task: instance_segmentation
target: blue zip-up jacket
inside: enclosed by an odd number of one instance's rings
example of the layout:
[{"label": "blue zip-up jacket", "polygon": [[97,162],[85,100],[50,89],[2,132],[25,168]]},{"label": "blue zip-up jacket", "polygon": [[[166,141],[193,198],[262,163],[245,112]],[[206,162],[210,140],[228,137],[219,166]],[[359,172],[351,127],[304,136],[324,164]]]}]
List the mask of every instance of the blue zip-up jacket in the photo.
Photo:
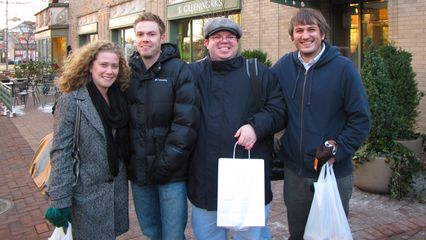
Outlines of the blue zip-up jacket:
[{"label": "blue zip-up jacket", "polygon": [[370,132],[371,122],[367,97],[359,73],[351,61],[340,54],[339,50],[325,42],[325,51],[317,62],[307,71],[299,60],[297,51],[284,55],[272,68],[273,73],[278,77],[286,102],[288,110],[288,124],[281,140],[280,158],[284,160],[287,167],[300,177],[317,178],[319,174],[314,168],[314,161],[315,149],[329,139],[334,139],[338,145],[335,162],[333,168],[337,178],[348,176],[353,171],[352,156],[364,141]]}]

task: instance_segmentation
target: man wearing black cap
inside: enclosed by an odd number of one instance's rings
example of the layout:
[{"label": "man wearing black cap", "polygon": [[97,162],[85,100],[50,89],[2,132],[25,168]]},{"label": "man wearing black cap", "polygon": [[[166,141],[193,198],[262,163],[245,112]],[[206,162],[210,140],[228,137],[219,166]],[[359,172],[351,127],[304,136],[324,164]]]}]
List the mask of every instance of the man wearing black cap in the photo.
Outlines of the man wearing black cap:
[{"label": "man wearing black cap", "polygon": [[[251,158],[258,158],[265,159],[265,213],[267,219],[269,212],[269,204],[272,199],[270,180],[271,171],[272,135],[282,129],[284,124],[284,103],[281,91],[276,79],[266,66],[260,63],[257,66],[257,78],[259,89],[253,89],[247,71],[246,59],[239,55],[239,42],[242,35],[241,28],[234,22],[227,18],[215,18],[207,23],[204,29],[204,45],[208,50],[208,56],[199,62],[190,64],[201,98],[201,120],[197,141],[190,164],[188,184],[188,197],[193,205],[192,212],[192,228],[197,239],[226,240],[228,232],[225,228],[217,227],[217,193],[218,171],[218,159],[222,157],[231,157],[235,142],[241,147],[237,147],[236,156],[247,156],[247,150],[251,150]],[[243,231],[232,231],[233,240],[246,239],[263,239],[261,227],[253,227]],[[256,90],[260,93],[259,99],[254,98]]]}]

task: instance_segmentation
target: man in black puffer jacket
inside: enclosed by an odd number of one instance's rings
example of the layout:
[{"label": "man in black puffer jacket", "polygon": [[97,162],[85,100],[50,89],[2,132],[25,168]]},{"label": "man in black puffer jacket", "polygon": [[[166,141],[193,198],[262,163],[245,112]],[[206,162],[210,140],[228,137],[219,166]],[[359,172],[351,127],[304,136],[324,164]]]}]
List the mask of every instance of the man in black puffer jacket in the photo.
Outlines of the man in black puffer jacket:
[{"label": "man in black puffer jacket", "polygon": [[133,54],[129,62],[132,70],[132,76],[127,95],[130,118],[131,155],[128,165],[128,174],[132,184],[133,198],[139,223],[144,234],[153,240],[170,239],[185,239],[184,235],[187,219],[187,206],[185,181],[188,176],[188,159],[196,139],[200,115],[197,103],[196,91],[188,65],[179,59],[179,53],[175,45],[167,43],[163,43],[165,39],[165,25],[159,17],[151,13],[145,13],[137,18],[134,25],[136,46],[138,51]]}]

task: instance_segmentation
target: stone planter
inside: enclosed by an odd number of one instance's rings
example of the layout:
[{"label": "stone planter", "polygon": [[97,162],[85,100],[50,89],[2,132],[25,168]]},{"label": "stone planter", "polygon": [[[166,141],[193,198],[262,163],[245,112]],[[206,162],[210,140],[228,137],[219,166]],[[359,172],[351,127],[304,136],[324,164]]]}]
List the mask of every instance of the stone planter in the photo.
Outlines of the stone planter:
[{"label": "stone planter", "polygon": [[422,138],[416,138],[418,139],[408,140],[397,140],[396,142],[400,143],[412,151],[419,157],[420,157],[423,152],[423,145]]},{"label": "stone planter", "polygon": [[392,173],[392,171],[387,163],[385,162],[386,158],[384,157],[375,157],[361,164],[357,164],[355,169],[354,176],[354,182],[355,186],[364,191],[372,193],[385,194],[389,193],[389,185]]}]

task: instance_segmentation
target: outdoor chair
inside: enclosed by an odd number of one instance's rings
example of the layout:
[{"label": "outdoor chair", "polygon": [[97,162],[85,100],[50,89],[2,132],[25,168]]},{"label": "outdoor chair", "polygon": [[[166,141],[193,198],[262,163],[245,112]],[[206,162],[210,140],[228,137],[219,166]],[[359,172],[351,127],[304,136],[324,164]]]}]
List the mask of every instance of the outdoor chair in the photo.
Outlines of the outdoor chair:
[{"label": "outdoor chair", "polygon": [[52,103],[56,101],[57,97],[58,90],[55,85],[53,81],[50,81],[46,79],[47,80],[37,83],[37,87],[38,95],[40,96],[39,101],[40,101],[41,107],[43,107],[47,104],[52,102]]},{"label": "outdoor chair", "polygon": [[12,85],[14,101],[14,105],[15,107],[17,103],[26,106],[27,98],[29,94],[28,83],[28,81],[24,81],[20,82],[16,82]]}]

